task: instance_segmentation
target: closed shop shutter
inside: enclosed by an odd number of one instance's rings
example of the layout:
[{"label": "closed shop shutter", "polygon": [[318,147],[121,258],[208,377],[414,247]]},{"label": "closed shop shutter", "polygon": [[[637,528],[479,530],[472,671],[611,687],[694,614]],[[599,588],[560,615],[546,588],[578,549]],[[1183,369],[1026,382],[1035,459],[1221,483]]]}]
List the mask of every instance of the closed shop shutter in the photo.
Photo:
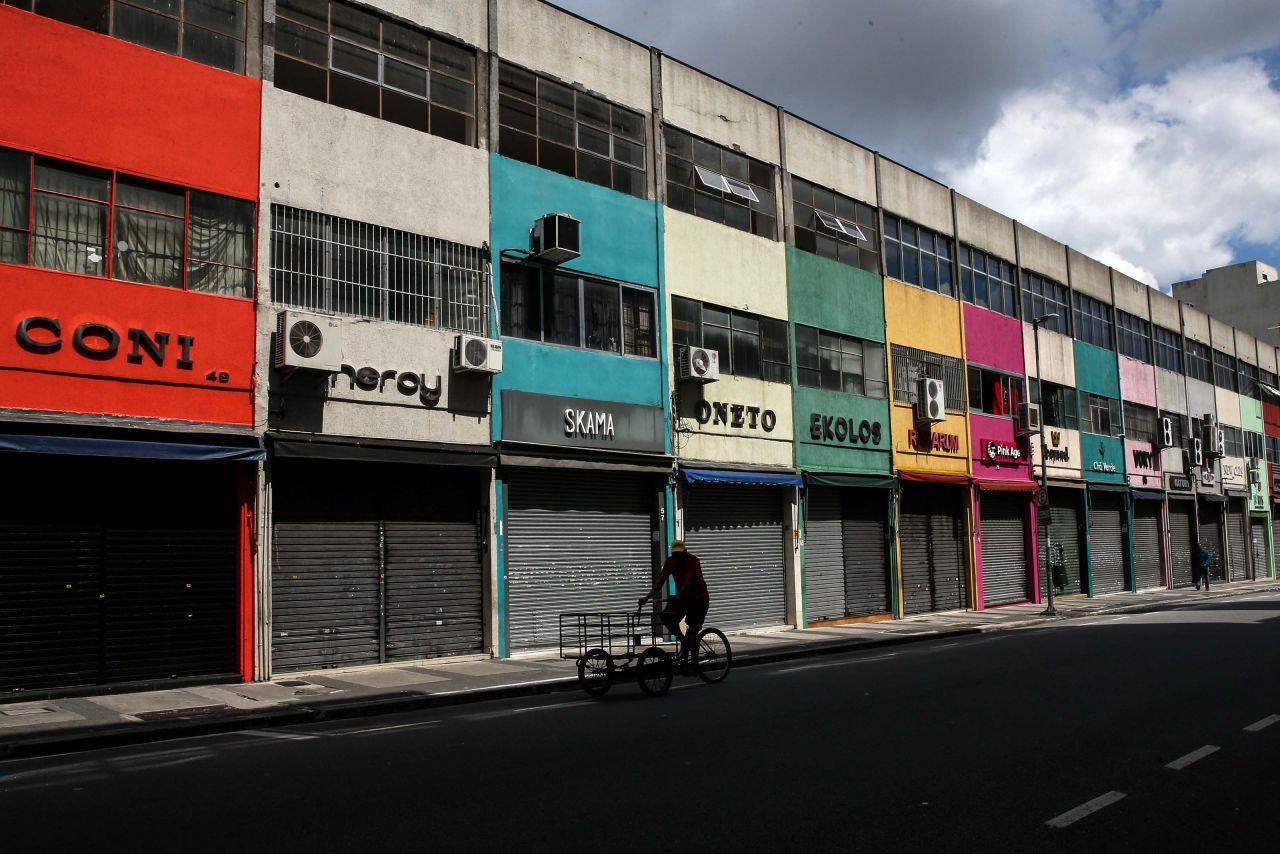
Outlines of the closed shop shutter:
[{"label": "closed shop shutter", "polygon": [[967,584],[965,562],[965,535],[963,517],[963,499],[960,488],[909,483],[903,485],[899,526],[902,567],[904,613],[908,615],[964,608],[967,601]]},{"label": "closed shop shutter", "polygon": [[513,653],[556,647],[559,641],[559,614],[572,612],[635,611],[637,600],[652,587],[655,576],[652,533],[658,493],[656,483],[639,475],[593,471],[569,472],[519,468],[505,474],[508,490],[506,520],[506,576],[509,650]]},{"label": "closed shop shutter", "polygon": [[983,491],[981,495],[981,544],[984,606],[988,607],[1026,601],[1028,597],[1028,562],[1026,558],[1025,533],[1024,528],[1026,499],[1023,494]]},{"label": "closed shop shutter", "polygon": [[698,483],[686,484],[684,492],[684,528],[686,545],[700,558],[711,598],[708,622],[724,629],[742,629],[775,626],[786,622],[786,609],[783,510],[783,491],[777,487]]},{"label": "closed shop shutter", "polygon": [[[1050,509],[1051,521],[1047,532],[1041,527],[1041,537],[1048,535],[1052,552],[1051,561],[1057,561],[1060,555],[1065,570],[1067,581],[1060,593],[1064,595],[1078,594],[1084,592],[1082,567],[1083,563],[1080,545],[1080,514],[1079,503],[1081,491],[1066,489],[1050,489]],[[1047,567],[1042,567],[1041,576],[1042,594],[1047,594],[1047,585],[1051,575]]]},{"label": "closed shop shutter", "polygon": [[1159,502],[1144,500],[1132,501],[1133,513],[1132,533],[1134,566],[1138,589],[1154,588],[1163,586],[1163,577],[1161,563]]},{"label": "closed shop shutter", "polygon": [[1210,579],[1221,581],[1225,579],[1224,568],[1221,514],[1223,505],[1219,502],[1211,502],[1201,501],[1199,505],[1199,525],[1200,539],[1211,554]]},{"label": "closed shop shutter", "polygon": [[1122,509],[1122,494],[1111,492],[1091,491],[1089,495],[1090,507],[1089,521],[1092,591],[1094,595],[1119,592],[1124,589]]},{"label": "closed shop shutter", "polygon": [[1227,507],[1227,529],[1226,533],[1231,581],[1247,580],[1249,576],[1248,558],[1250,550],[1247,517],[1244,502],[1239,499],[1229,499]]},{"label": "closed shop shutter", "polygon": [[1192,557],[1194,544],[1192,540],[1194,504],[1191,500],[1175,500],[1171,498],[1169,502],[1169,547],[1172,580],[1175,588],[1189,587],[1193,585],[1193,568]]},{"label": "closed shop shutter", "polygon": [[1259,517],[1251,517],[1250,521],[1252,556],[1253,577],[1258,580],[1269,577],[1270,573],[1269,564],[1267,557],[1266,530],[1266,520]]},{"label": "closed shop shutter", "polygon": [[[1272,547],[1273,553],[1277,544],[1280,544],[1280,506],[1273,505],[1273,514],[1271,518],[1272,534]],[[1275,567],[1272,565],[1271,570],[1273,574],[1280,574],[1275,572]]]},{"label": "closed shop shutter", "polygon": [[814,486],[808,489],[806,496],[806,535],[804,555],[806,619],[809,623],[846,617],[844,550],[840,490],[835,487]]},{"label": "closed shop shutter", "polygon": [[477,518],[451,518],[436,517],[429,521],[385,521],[386,609],[386,661],[399,661],[476,653],[482,649],[482,570]]},{"label": "closed shop shutter", "polygon": [[845,594],[847,615],[852,617],[882,614],[892,610],[889,595],[888,549],[887,544],[888,533],[886,519],[888,492],[884,490],[851,490],[844,493],[842,512],[842,537],[844,545],[844,562]]}]

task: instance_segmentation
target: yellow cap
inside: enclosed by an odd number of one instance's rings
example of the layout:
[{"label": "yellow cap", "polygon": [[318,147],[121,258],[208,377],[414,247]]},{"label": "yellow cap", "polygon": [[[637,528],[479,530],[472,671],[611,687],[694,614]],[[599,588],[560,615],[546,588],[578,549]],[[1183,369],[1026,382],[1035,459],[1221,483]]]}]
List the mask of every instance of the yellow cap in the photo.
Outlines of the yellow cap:
[{"label": "yellow cap", "polygon": [[683,552],[686,550],[683,540],[676,539],[671,544],[671,552]]}]

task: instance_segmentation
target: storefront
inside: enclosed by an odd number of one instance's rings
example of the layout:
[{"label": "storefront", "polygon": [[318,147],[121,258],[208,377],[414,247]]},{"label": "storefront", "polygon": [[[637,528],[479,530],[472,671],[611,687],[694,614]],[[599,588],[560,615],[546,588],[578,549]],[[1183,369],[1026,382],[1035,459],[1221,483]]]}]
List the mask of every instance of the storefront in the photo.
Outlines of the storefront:
[{"label": "storefront", "polygon": [[1030,479],[1026,441],[1017,436],[1013,419],[971,413],[974,520],[978,536],[975,551],[976,576],[981,587],[979,599],[984,607],[1018,603],[1033,599],[1039,562],[1034,534],[1032,494],[1036,484]]},{"label": "storefront", "polygon": [[1222,493],[1217,471],[1218,463],[1206,460],[1206,464],[1199,469],[1197,500],[1197,540],[1211,553],[1210,580],[1220,582],[1227,579],[1227,545],[1225,539],[1227,498]]},{"label": "storefront", "polygon": [[902,568],[902,613],[907,615],[967,608],[970,601],[967,557],[966,493],[969,485],[961,479],[914,479],[921,476],[903,472],[899,511],[899,544]]},{"label": "storefront", "polygon": [[[1225,537],[1230,581],[1247,581],[1251,576],[1250,564],[1252,548],[1252,539],[1248,508],[1248,493],[1242,490],[1228,487],[1224,489],[1227,500],[1225,508]],[[1229,464],[1224,459],[1224,469]]]},{"label": "storefront", "polygon": [[874,478],[851,475],[805,473],[804,579],[806,624],[811,627],[892,616],[896,593],[893,576],[889,570],[893,544],[890,535],[891,498],[896,483],[888,478]]},{"label": "storefront", "polygon": [[1193,557],[1197,527],[1196,519],[1197,505],[1190,478],[1184,475],[1166,474],[1167,494],[1169,566],[1172,586],[1176,589],[1193,585]]},{"label": "storefront", "polygon": [[1165,490],[1134,487],[1130,494],[1132,513],[1131,533],[1134,577],[1137,590],[1152,589],[1167,586],[1163,572],[1162,517],[1166,499]]},{"label": "storefront", "polygon": [[1090,575],[1090,595],[1094,596],[1126,590],[1126,533],[1125,529],[1127,489],[1090,483],[1087,494],[1088,508],[1087,522]]},{"label": "storefront", "polygon": [[1078,595],[1088,593],[1087,563],[1084,542],[1085,531],[1084,482],[1064,479],[1049,483],[1050,524],[1040,527],[1040,536],[1045,542],[1050,564],[1041,575],[1041,594],[1046,595],[1052,567],[1061,566],[1065,585],[1055,587],[1055,595]]}]

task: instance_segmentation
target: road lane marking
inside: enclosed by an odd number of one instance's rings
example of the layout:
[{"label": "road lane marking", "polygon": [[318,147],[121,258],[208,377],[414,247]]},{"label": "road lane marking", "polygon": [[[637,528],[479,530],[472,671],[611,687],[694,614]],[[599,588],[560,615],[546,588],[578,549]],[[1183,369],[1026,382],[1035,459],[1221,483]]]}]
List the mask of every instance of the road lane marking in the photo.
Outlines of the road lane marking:
[{"label": "road lane marking", "polygon": [[282,732],[266,730],[243,730],[240,734],[249,736],[281,740],[310,740],[320,737],[315,735]]},{"label": "road lane marking", "polygon": [[1104,808],[1125,798],[1126,794],[1116,791],[1110,791],[1048,821],[1046,825],[1058,829],[1064,828],[1087,816],[1097,812]]},{"label": "road lane marking", "polygon": [[493,719],[527,713],[568,708],[587,705],[592,705],[594,701],[581,700],[540,706],[528,707],[523,707],[512,709],[474,714],[458,715],[460,719],[477,721]]},{"label": "road lane marking", "polygon": [[411,729],[421,729],[432,728],[439,725],[440,721],[435,721],[419,722],[351,730],[342,731],[334,734],[343,736],[352,735],[359,736]]},{"label": "road lane marking", "polygon": [[823,669],[885,660],[895,657],[897,652],[885,655],[869,658],[863,658],[841,661],[801,665],[773,671],[771,675],[780,675],[818,669]]},{"label": "road lane marking", "polygon": [[1258,732],[1268,727],[1277,722],[1280,722],[1280,715],[1273,714],[1245,727],[1244,730],[1250,732]]},{"label": "road lane marking", "polygon": [[1164,767],[1175,771],[1181,770],[1202,759],[1218,751],[1220,748],[1213,745],[1206,745],[1202,747],[1168,763]]}]

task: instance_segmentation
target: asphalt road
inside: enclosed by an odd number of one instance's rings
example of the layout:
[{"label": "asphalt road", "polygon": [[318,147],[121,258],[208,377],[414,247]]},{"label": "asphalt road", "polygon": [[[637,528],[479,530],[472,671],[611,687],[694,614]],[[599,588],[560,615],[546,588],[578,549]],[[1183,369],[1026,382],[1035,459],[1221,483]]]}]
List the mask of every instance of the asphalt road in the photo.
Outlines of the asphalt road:
[{"label": "asphalt road", "polygon": [[398,715],[239,733],[67,756],[0,763],[0,834],[5,850],[274,851],[609,850],[778,851],[808,848],[922,851],[1274,851],[1280,826],[1280,712],[1280,595],[1265,595],[1158,613],[1090,618],[1028,629],[735,670],[721,686],[680,678],[666,698],[648,700],[633,684],[618,685],[601,701],[570,693]]}]

